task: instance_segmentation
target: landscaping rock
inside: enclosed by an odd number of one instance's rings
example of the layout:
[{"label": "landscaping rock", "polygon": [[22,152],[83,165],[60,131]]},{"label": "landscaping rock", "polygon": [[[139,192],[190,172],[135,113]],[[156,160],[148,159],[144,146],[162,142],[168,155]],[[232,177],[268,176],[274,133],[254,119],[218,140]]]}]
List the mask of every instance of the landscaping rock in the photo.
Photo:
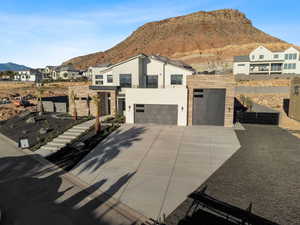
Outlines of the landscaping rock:
[{"label": "landscaping rock", "polygon": [[74,144],[74,148],[79,149],[77,150],[81,150],[85,147],[85,143],[81,142],[76,143]]},{"label": "landscaping rock", "polygon": [[39,133],[41,134],[45,134],[49,131],[45,128],[40,128]]},{"label": "landscaping rock", "polygon": [[26,122],[26,123],[30,123],[31,124],[36,123],[36,119],[33,117],[31,117],[27,119]]}]

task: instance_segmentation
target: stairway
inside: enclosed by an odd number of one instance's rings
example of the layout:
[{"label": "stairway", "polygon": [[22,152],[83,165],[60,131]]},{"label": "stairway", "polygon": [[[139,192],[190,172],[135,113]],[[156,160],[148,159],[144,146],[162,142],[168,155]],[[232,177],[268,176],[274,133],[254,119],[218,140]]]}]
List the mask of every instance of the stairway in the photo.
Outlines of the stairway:
[{"label": "stairway", "polygon": [[[34,152],[37,154],[41,155],[42,157],[46,157],[51,155],[58,151],[64,147],[69,143],[70,143],[82,134],[92,127],[95,123],[95,119],[93,119],[80,124],[73,127],[66,131],[62,134],[55,138],[51,141],[46,144],[36,151]],[[106,116],[105,116],[100,118],[101,121],[103,121],[108,117]]]}]

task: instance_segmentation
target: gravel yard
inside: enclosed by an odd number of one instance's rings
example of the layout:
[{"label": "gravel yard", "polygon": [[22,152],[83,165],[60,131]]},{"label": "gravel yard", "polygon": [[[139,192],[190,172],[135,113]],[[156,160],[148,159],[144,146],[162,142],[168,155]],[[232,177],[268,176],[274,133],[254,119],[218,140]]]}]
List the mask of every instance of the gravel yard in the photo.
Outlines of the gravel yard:
[{"label": "gravel yard", "polygon": [[10,119],[5,121],[1,121],[0,126],[0,132],[16,142],[18,142],[20,138],[28,138],[29,142],[30,148],[32,148],[38,144],[52,139],[61,133],[73,126],[86,120],[86,118],[82,118],[76,121],[69,117],[57,117],[55,113],[43,113],[41,116],[34,112],[24,112]]}]

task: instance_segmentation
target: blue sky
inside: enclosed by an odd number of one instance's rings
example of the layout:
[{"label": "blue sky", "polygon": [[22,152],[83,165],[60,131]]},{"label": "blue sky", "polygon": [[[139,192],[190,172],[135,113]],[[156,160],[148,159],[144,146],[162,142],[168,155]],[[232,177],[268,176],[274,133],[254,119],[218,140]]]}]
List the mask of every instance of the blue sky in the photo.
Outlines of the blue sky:
[{"label": "blue sky", "polygon": [[167,1],[157,0],[148,1],[140,0],[110,0],[104,1],[98,0],[0,0],[0,63],[13,62],[34,67],[42,67],[48,65],[57,65],[70,58],[81,55],[106,50],[121,41],[129,35],[137,28],[147,22],[154,21],[174,16],[182,15],[198,11],[208,11],[217,9],[230,8],[238,9],[246,14],[256,27],[268,33],[291,43],[300,45],[300,5],[298,1],[294,0],[285,1],[273,0],[229,0],[225,1],[219,0],[171,0]]}]

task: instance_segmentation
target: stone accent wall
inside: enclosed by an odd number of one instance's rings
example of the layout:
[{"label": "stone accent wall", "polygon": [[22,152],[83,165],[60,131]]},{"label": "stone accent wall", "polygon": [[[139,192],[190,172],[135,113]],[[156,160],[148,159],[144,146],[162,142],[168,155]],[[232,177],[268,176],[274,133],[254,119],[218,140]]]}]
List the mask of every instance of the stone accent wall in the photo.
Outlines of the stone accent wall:
[{"label": "stone accent wall", "polygon": [[226,89],[225,111],[224,118],[224,126],[227,127],[232,127],[233,125],[234,109],[234,103],[235,91],[236,83],[233,75],[192,75],[187,77],[188,97],[188,125],[192,125],[193,99],[193,90],[196,89],[200,88],[204,89],[209,88],[221,88]]},{"label": "stone accent wall", "polygon": [[[300,78],[295,78],[291,81],[290,96],[290,100],[289,115],[292,119],[299,120],[300,122]],[[298,94],[296,93],[296,89],[298,89]]]},{"label": "stone accent wall", "polygon": [[[101,97],[101,112],[103,116],[105,113],[105,107],[107,107],[106,102],[105,104],[105,99],[107,99],[107,95],[110,93],[111,102],[110,107],[110,114],[114,116],[116,115],[117,109],[116,98],[117,100],[117,92],[114,90],[93,90],[89,89],[89,86],[72,86],[74,87],[69,87],[69,112],[72,116],[74,110],[74,106],[71,99],[71,95],[72,89],[76,95],[76,99],[75,103],[78,116],[86,116],[91,115],[95,116],[96,114],[96,107],[92,100],[92,96],[99,94]],[[88,98],[89,96],[90,100],[88,102]]]}]

